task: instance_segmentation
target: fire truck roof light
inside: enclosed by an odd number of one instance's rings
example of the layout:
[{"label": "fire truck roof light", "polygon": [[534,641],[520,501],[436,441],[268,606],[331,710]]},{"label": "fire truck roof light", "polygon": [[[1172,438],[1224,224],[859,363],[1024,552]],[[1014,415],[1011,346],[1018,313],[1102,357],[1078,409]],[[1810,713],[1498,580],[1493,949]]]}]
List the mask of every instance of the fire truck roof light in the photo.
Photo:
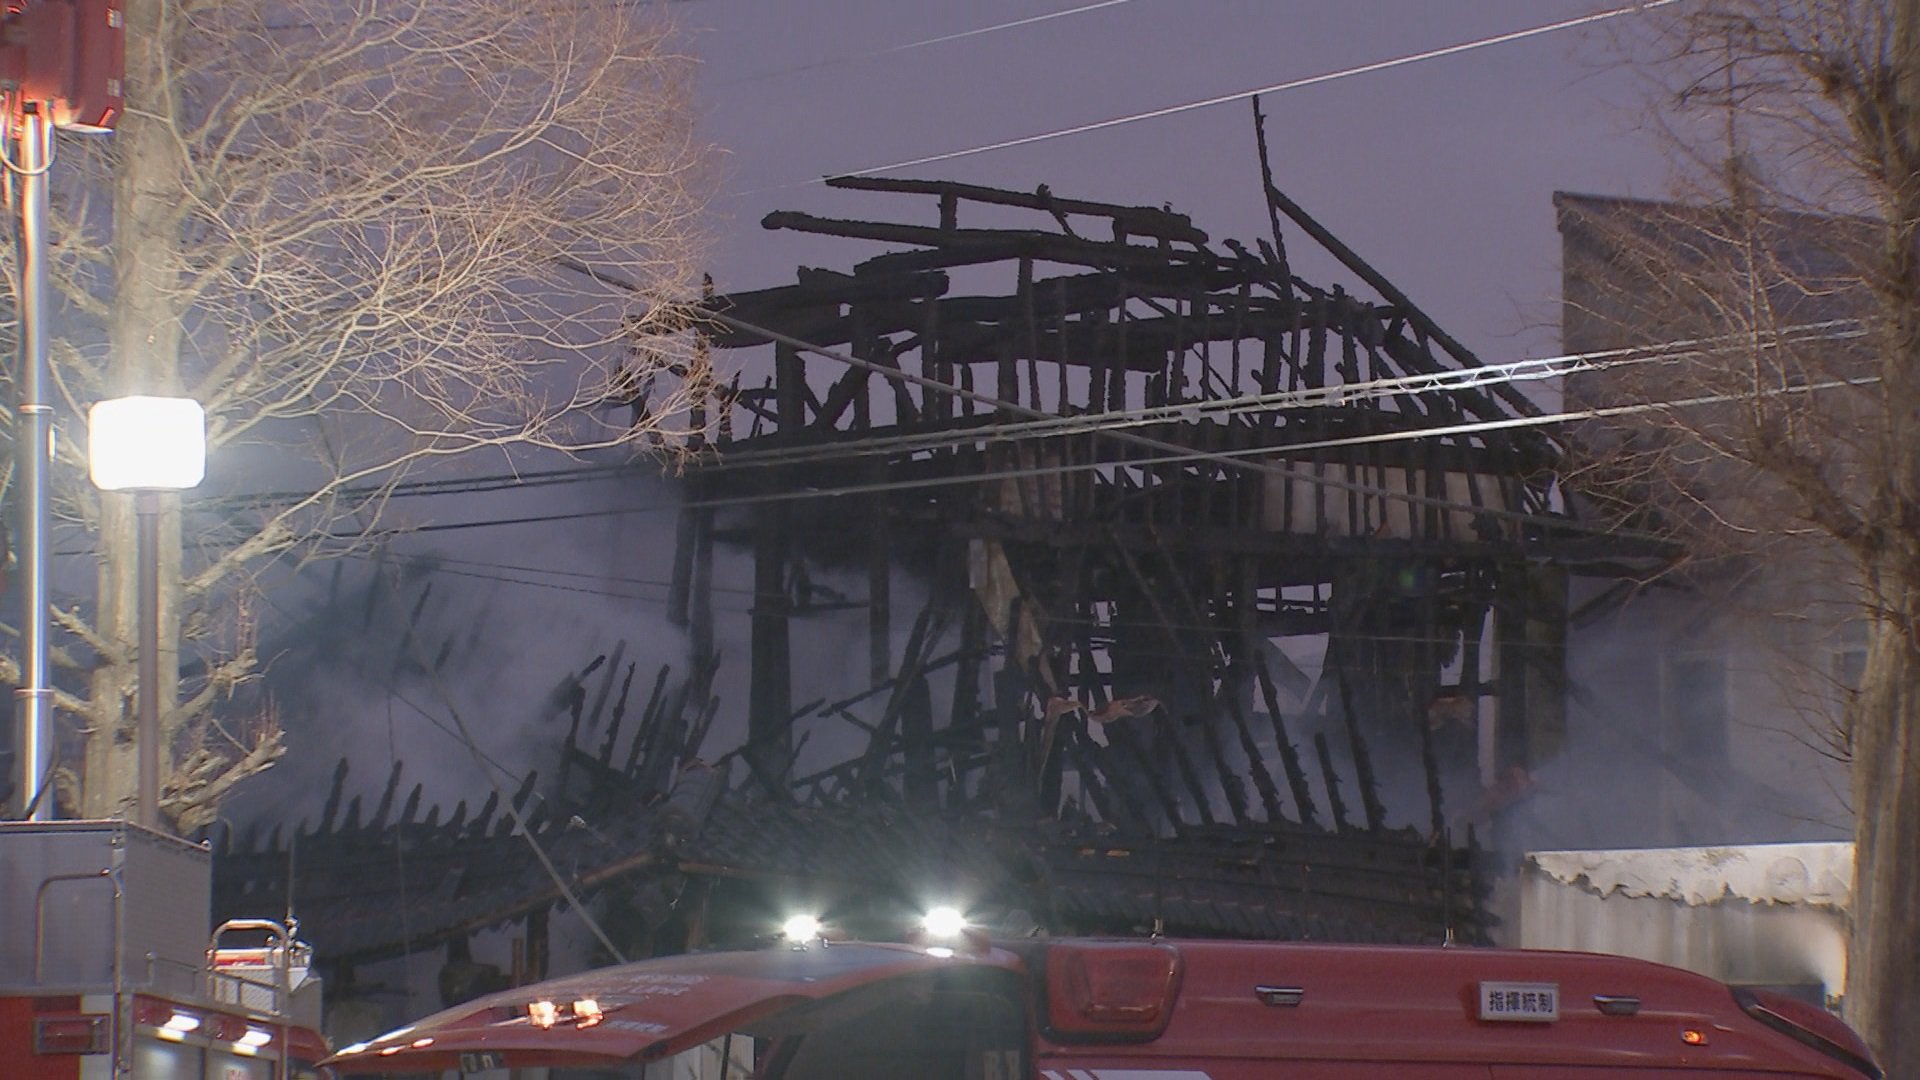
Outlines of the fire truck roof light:
[{"label": "fire truck roof light", "polygon": [[930,935],[941,937],[956,937],[970,925],[964,914],[953,906],[938,906],[927,911],[923,919],[923,926]]},{"label": "fire truck roof light", "polygon": [[785,920],[782,929],[782,936],[791,943],[799,944],[812,941],[820,936],[822,928],[821,920],[817,916],[810,914],[797,914]]},{"label": "fire truck roof light", "polygon": [[939,959],[950,959],[956,954],[953,948],[942,946],[931,946],[925,950],[927,955]]}]

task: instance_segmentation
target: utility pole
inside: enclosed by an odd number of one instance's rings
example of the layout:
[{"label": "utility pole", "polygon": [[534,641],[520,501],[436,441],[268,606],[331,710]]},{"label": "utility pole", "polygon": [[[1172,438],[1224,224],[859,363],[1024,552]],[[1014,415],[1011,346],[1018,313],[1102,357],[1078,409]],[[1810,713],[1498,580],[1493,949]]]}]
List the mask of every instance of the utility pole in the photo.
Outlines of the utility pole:
[{"label": "utility pole", "polygon": [[123,106],[124,55],[124,0],[5,0],[0,13],[0,150],[4,151],[17,228],[20,283],[17,304],[19,326],[15,447],[19,483],[23,612],[20,682],[15,691],[18,724],[15,742],[21,815],[38,820],[52,819],[54,808],[50,785],[54,755],[52,696],[48,667],[49,604],[47,570],[52,423],[46,328],[48,191],[57,129],[98,132],[110,131]]}]

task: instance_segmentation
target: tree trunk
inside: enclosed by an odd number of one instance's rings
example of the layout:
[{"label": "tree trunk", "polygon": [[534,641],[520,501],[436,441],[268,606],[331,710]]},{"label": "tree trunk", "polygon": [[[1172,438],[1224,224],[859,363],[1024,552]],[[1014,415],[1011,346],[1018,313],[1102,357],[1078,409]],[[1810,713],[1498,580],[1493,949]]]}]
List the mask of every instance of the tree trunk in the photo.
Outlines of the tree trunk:
[{"label": "tree trunk", "polygon": [[1920,505],[1920,300],[1920,68],[1920,0],[1895,0],[1893,15],[1893,115],[1888,151],[1887,312],[1892,337],[1882,352],[1881,372],[1885,398],[1887,487],[1872,516],[1886,521],[1879,554],[1864,566],[1873,616],[1866,667],[1851,718],[1851,789],[1855,842],[1853,921],[1849,944],[1846,1017],[1871,1045],[1889,1077],[1920,1077],[1920,552],[1919,541],[1904,525]]},{"label": "tree trunk", "polygon": [[[179,393],[179,268],[184,160],[165,118],[173,114],[162,62],[171,0],[131,0],[127,6],[127,110],[115,134],[119,158],[114,190],[113,254],[115,271],[108,390],[111,395]],[[136,792],[135,702],[138,626],[136,532],[131,495],[104,495],[99,540],[97,632],[120,648],[117,656],[103,657],[90,682],[81,812],[90,818],[127,813]],[[172,773],[171,735],[179,727],[174,712],[179,662],[178,588],[181,546],[178,514],[170,511],[162,515],[158,559],[160,578],[160,641],[161,783]]]},{"label": "tree trunk", "polygon": [[1911,631],[1920,615],[1914,608],[1920,597],[1908,591],[1901,621],[1877,620],[1870,637],[1867,662],[1852,721],[1851,793],[1855,818],[1855,873],[1845,1009],[1846,1019],[1867,1039],[1890,1077],[1920,1077],[1920,903],[1920,742],[1920,652]]}]

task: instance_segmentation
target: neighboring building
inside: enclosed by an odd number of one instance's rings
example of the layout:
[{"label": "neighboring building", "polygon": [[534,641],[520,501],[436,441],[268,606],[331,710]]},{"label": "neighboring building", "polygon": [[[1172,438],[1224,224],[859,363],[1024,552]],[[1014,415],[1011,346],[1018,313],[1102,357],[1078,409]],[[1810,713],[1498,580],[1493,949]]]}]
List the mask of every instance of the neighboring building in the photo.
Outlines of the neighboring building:
[{"label": "neighboring building", "polygon": [[[1621,848],[1845,839],[1850,836],[1845,767],[1834,754],[1839,710],[1861,667],[1863,640],[1846,604],[1844,576],[1798,550],[1791,559],[1772,551],[1711,560],[1642,585],[1576,577],[1569,591],[1567,752],[1536,775],[1537,791],[1511,829],[1530,848]],[[1649,253],[1666,244],[1694,265],[1715,259],[1731,240],[1715,211],[1675,204],[1559,193],[1554,197],[1563,241],[1563,347],[1570,354],[1710,336],[1718,324],[1682,284],[1662,279]],[[1845,318],[1859,294],[1847,285],[1844,245],[1859,235],[1844,222],[1787,214],[1767,221],[1758,272],[1794,283],[1763,299],[1781,324],[1804,325]],[[1650,365],[1625,377],[1607,370],[1573,376],[1565,387],[1568,408],[1670,398],[1691,391],[1698,368]],[[1748,491],[1740,478],[1708,461],[1685,476],[1700,507],[1733,506]],[[1621,425],[1587,434],[1616,439],[1641,437]],[[1645,436],[1663,438],[1655,424]]]},{"label": "neighboring building", "polygon": [[[1846,916],[1853,860],[1839,717],[1864,662],[1864,637],[1849,605],[1846,572],[1814,548],[1777,546],[1746,551],[1697,550],[1665,575],[1643,583],[1574,578],[1568,596],[1566,751],[1534,771],[1532,794],[1507,812],[1505,850],[1524,849],[1517,894],[1506,906],[1515,945],[1613,951],[1687,967],[1732,983],[1774,986],[1829,1005],[1844,991]],[[1861,236],[1848,222],[1790,214],[1771,217],[1759,228],[1725,211],[1679,204],[1559,193],[1554,197],[1563,244],[1563,349],[1574,355],[1712,338],[1730,322],[1713,297],[1689,286],[1688,273],[1721,265],[1777,286],[1752,294],[1774,327],[1831,326],[1857,311],[1861,294],[1846,275],[1846,246]],[[1629,414],[1582,431],[1594,477],[1626,476],[1617,493],[1672,485],[1681,498],[1620,501],[1645,529],[1668,529],[1690,512],[1765,522],[1764,492],[1740,468],[1697,449],[1689,432]],[[1566,408],[1625,406],[1738,392],[1733,366],[1709,355],[1581,373],[1566,380]],[[1822,328],[1804,353],[1782,357],[1782,386],[1846,367],[1847,349]],[[1688,424],[1709,434],[1745,419],[1730,405],[1688,413]],[[1678,455],[1655,474],[1634,472],[1648,448]]]}]

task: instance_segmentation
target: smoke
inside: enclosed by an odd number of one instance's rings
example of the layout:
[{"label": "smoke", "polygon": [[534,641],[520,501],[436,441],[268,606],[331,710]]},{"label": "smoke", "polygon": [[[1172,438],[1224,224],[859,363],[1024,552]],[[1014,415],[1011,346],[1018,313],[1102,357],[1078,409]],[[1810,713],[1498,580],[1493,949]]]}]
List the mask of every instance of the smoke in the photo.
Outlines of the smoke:
[{"label": "smoke", "polygon": [[[606,678],[617,688],[629,664],[634,672],[629,711],[636,716],[661,666],[670,665],[669,691],[690,675],[693,646],[687,629],[669,620],[669,595],[674,569],[679,486],[670,480],[597,480],[534,496],[448,500],[406,510],[427,526],[529,516],[544,519],[526,524],[417,533],[374,553],[311,568],[275,596],[279,618],[262,633],[266,674],[240,709],[272,705],[284,727],[290,752],[274,769],[246,785],[224,810],[229,823],[291,823],[318,817],[341,757],[351,765],[342,798],[377,799],[394,760],[404,763],[401,796],[420,783],[425,807],[483,800],[491,784],[452,722],[456,711],[491,765],[492,782],[512,789],[529,770],[551,783],[571,720],[571,695],[584,692],[591,701]],[[866,571],[796,559],[782,590],[787,604],[796,777],[827,768],[861,752],[888,699],[884,691],[837,710],[826,707],[874,688]],[[746,736],[751,680],[752,616],[758,597],[751,548],[733,542],[723,517],[711,559],[712,646],[719,668],[711,689],[720,704],[700,755],[710,762],[742,744]],[[890,582],[889,671],[898,665],[928,591],[913,576],[896,571]],[[930,677],[935,703],[951,701],[953,675],[943,669]],[[597,732],[582,730],[582,746],[598,745]]]},{"label": "smoke", "polygon": [[[317,814],[340,757],[352,765],[344,795],[377,796],[393,760],[405,763],[403,786],[423,785],[423,807],[481,798],[492,788],[452,722],[457,711],[484,755],[499,764],[493,781],[511,787],[529,770],[550,779],[569,719],[565,697],[572,678],[620,645],[648,680],[662,663],[685,675],[686,635],[666,619],[666,596],[672,570],[675,492],[666,481],[629,480],[584,483],[538,496],[538,516],[578,519],[405,535],[376,552],[309,568],[275,596],[279,618],[261,632],[265,674],[247,708],[270,704],[285,729],[289,752],[279,765],[245,787],[226,809],[229,820],[295,821]],[[400,508],[418,524],[437,525],[525,516],[531,497],[434,499]],[[607,516],[609,508],[632,508],[641,512]]]},{"label": "smoke", "polygon": [[[1516,807],[1500,836],[1505,854],[1548,848],[1664,847],[1844,839],[1847,833],[1844,768],[1814,745],[1807,711],[1790,694],[1790,675],[1827,666],[1834,652],[1800,635],[1780,637],[1788,616],[1764,613],[1724,595],[1657,588],[1637,594],[1602,614],[1572,623],[1568,645],[1568,714],[1566,750],[1535,768],[1535,792]],[[1575,595],[1575,611],[1590,596]]]}]

